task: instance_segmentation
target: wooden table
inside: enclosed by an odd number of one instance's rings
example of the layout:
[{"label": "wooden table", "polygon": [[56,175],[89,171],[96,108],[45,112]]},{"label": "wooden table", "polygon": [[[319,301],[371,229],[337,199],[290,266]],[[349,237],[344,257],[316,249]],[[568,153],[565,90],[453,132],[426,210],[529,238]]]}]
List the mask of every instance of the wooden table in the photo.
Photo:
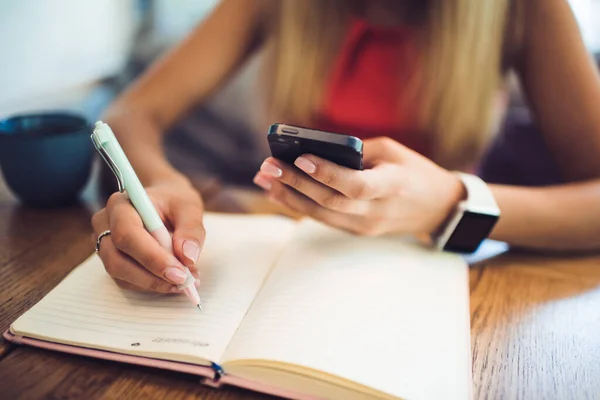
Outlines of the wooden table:
[{"label": "wooden table", "polygon": [[[472,331],[473,387],[475,399],[600,399],[600,255],[561,257],[508,253],[473,265],[470,274]],[[198,385],[196,377],[16,346],[0,341],[0,399],[34,399],[43,398],[76,399],[245,399],[266,398],[261,395],[236,389],[215,390]],[[4,331],[14,319],[39,300],[66,276],[68,272],[92,253],[90,217],[100,204],[88,193],[81,204],[61,210],[45,211],[22,208],[0,182],[0,330]],[[204,189],[208,209],[223,211],[268,212],[272,211],[259,195],[230,189],[216,189]]]}]

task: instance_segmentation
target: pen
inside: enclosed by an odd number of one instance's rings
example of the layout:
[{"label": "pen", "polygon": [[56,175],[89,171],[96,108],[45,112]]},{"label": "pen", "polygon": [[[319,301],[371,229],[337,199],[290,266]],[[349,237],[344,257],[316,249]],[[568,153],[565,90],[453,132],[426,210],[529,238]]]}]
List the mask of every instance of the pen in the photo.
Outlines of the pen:
[{"label": "pen", "polygon": [[[117,178],[119,192],[126,192],[133,206],[140,216],[147,231],[158,241],[161,246],[171,253],[173,253],[171,236],[143,187],[110,127],[101,121],[97,121],[91,137],[93,144]],[[185,293],[188,298],[196,304],[198,308],[202,310],[201,300],[194,284],[196,280],[186,267],[187,276],[186,281],[177,287]]]}]

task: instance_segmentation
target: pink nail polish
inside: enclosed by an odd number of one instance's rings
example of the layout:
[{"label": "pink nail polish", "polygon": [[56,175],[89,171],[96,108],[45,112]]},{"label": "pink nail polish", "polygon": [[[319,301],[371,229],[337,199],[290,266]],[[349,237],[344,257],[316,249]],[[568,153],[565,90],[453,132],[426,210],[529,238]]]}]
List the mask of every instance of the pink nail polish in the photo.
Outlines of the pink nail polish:
[{"label": "pink nail polish", "polygon": [[298,168],[307,173],[310,174],[314,173],[316,170],[316,165],[311,161],[303,157],[298,157],[295,161],[294,163]]},{"label": "pink nail polish", "polygon": [[280,168],[273,164],[268,162],[264,162],[261,167],[261,171],[273,177],[278,178],[282,176],[282,171]]},{"label": "pink nail polish", "polygon": [[195,264],[198,262],[200,252],[200,248],[198,244],[196,242],[189,240],[185,240],[182,247],[184,256],[190,260]]},{"label": "pink nail polish", "polygon": [[254,183],[263,189],[267,191],[271,190],[272,186],[271,182],[270,182],[265,178],[264,177],[259,175],[254,178]]},{"label": "pink nail polish", "polygon": [[170,281],[175,284],[181,284],[185,283],[187,277],[184,271],[174,267],[170,267],[165,270],[164,276]]}]

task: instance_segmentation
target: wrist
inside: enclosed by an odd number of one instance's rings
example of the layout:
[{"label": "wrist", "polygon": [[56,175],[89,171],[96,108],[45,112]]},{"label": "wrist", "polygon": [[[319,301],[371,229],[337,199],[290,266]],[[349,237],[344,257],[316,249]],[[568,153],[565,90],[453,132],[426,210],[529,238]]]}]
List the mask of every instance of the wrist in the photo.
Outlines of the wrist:
[{"label": "wrist", "polygon": [[158,175],[149,180],[147,186],[175,186],[187,189],[194,189],[194,186],[190,180],[184,175],[180,173],[174,173],[168,174]]},{"label": "wrist", "polygon": [[500,216],[500,210],[491,190],[485,182],[475,175],[460,173],[456,173],[463,187],[464,199],[460,201],[450,216],[434,235],[436,247],[440,250],[463,253],[473,253],[490,234]]},{"label": "wrist", "polygon": [[443,190],[438,212],[434,214],[436,217],[434,221],[433,226],[427,233],[430,235],[436,235],[443,230],[454,213],[459,204],[467,198],[467,191],[461,179],[455,174],[448,171],[448,177],[446,180],[447,184],[443,186],[446,188]]},{"label": "wrist", "polygon": [[144,186],[154,186],[163,185],[170,184],[168,185],[178,184],[192,187],[193,186],[191,182],[187,176],[180,172],[175,169],[169,165],[158,168],[155,168],[151,173],[147,174],[146,178],[144,181]]}]

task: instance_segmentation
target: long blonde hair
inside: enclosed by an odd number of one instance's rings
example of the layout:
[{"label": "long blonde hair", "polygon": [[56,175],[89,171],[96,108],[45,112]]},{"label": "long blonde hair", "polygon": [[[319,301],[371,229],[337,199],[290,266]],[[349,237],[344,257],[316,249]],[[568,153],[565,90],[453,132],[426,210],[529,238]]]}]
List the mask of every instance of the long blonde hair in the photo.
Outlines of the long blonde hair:
[{"label": "long blonde hair", "polygon": [[[434,161],[448,168],[457,167],[478,157],[488,141],[491,133],[495,95],[502,85],[502,71],[505,61],[520,40],[518,1],[505,0],[483,1],[461,0],[425,0],[425,9],[420,37],[420,62],[422,66],[416,92],[422,113],[419,117],[432,147]],[[364,0],[276,0],[267,3],[269,31],[267,44],[268,48],[266,61],[267,95],[270,117],[292,123],[311,123],[320,107],[330,67],[343,38],[349,17],[364,5]]]}]

